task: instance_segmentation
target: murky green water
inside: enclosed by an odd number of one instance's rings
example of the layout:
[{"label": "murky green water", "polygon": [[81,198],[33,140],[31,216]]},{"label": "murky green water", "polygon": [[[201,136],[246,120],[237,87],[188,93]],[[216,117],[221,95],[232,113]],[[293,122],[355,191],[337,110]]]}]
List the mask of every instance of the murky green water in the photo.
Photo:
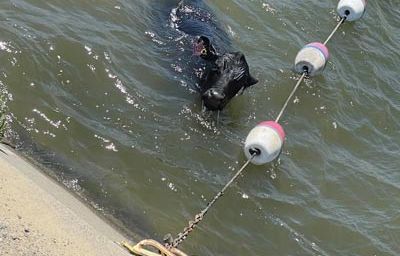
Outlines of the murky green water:
[{"label": "murky green water", "polygon": [[[160,239],[167,233],[177,234],[220,188],[245,160],[241,146],[247,134],[259,121],[275,117],[297,78],[291,70],[295,54],[305,43],[325,39],[336,24],[336,0],[278,1],[206,1],[230,37],[233,47],[244,52],[254,74],[261,82],[233,101],[221,115],[219,127],[215,125],[215,117],[201,116],[199,95],[191,89],[194,82],[184,58],[189,48],[170,28],[169,13],[178,1],[112,0],[8,0],[0,2],[0,81],[9,93],[8,107],[21,150],[49,167],[67,186],[88,198],[96,208],[112,215],[117,224],[144,237]],[[288,138],[281,159],[272,165],[250,167],[245,174],[213,208],[199,228],[183,245],[184,250],[195,255],[400,255],[400,89],[399,85],[400,11],[397,1],[369,1],[367,14],[361,21],[345,24],[329,45],[332,57],[323,75],[308,81],[301,87],[283,119]]]}]

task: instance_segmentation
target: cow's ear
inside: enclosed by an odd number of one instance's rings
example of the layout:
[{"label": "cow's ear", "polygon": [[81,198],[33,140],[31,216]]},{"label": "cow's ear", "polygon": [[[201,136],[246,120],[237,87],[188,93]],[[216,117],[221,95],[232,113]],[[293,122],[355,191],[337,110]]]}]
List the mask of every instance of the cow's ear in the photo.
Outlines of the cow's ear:
[{"label": "cow's ear", "polygon": [[259,81],[255,78],[250,75],[248,81],[248,86],[251,86],[257,84]]}]

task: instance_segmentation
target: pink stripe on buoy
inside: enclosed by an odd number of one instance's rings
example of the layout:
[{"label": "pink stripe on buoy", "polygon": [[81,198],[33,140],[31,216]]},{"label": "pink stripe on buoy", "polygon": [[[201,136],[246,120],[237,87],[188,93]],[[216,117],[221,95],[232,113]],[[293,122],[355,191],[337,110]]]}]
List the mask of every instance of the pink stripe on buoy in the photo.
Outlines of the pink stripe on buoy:
[{"label": "pink stripe on buoy", "polygon": [[266,121],[259,123],[258,126],[264,126],[269,127],[275,130],[278,134],[282,141],[282,143],[285,139],[285,132],[282,126],[278,123],[274,121]]},{"label": "pink stripe on buoy", "polygon": [[323,44],[319,42],[314,42],[309,44],[308,44],[304,47],[313,47],[321,51],[322,52],[324,56],[326,61],[329,59],[329,51],[327,47]]}]

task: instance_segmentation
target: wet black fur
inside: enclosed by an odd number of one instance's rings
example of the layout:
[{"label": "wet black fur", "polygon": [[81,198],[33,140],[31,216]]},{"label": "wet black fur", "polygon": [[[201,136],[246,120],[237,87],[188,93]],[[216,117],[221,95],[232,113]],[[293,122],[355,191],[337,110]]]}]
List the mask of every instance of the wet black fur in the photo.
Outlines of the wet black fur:
[{"label": "wet black fur", "polygon": [[[221,110],[228,104],[230,100],[240,92],[242,92],[247,88],[257,83],[259,81],[250,75],[249,67],[244,54],[238,51],[230,51],[229,36],[217,25],[216,21],[202,0],[186,0],[180,1],[176,12],[178,19],[177,28],[187,34],[193,36],[195,41],[204,43],[208,48],[205,54],[200,56],[205,63],[205,68],[199,82],[201,96],[205,107],[210,111]],[[216,48],[221,49],[222,54],[217,52]]]}]

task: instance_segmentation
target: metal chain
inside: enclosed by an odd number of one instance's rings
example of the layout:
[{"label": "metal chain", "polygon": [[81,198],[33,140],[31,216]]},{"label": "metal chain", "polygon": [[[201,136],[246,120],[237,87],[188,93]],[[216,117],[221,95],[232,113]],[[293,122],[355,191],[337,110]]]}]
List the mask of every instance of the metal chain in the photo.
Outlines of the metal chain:
[{"label": "metal chain", "polygon": [[170,242],[166,241],[165,242],[165,246],[168,248],[175,248],[180,245],[203,219],[207,212],[218,199],[223,196],[225,191],[237,178],[249,164],[254,158],[257,154],[257,152],[253,153],[251,157],[240,169],[231,179],[224,187],[220,192],[216,194],[216,195],[199,214],[195,215],[195,216],[194,220],[189,221],[189,225],[188,226],[184,228],[183,232],[179,233],[177,237],[177,238]]}]

